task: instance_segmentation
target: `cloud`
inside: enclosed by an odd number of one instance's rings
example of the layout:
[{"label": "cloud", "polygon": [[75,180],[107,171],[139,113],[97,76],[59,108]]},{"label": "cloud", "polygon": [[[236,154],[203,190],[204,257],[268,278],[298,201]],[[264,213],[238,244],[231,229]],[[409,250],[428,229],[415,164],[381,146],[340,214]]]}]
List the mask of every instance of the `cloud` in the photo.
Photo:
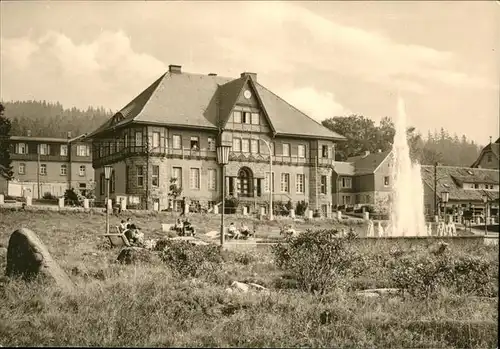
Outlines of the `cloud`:
[{"label": "cloud", "polygon": [[283,97],[290,103],[300,110],[319,122],[327,118],[335,116],[347,116],[353,112],[350,111],[335,100],[335,96],[329,92],[318,91],[312,87],[304,87],[284,92]]},{"label": "cloud", "polygon": [[[252,2],[242,4],[245,8],[240,10],[246,14],[228,26],[237,25],[237,35],[223,33],[216,41],[223,51],[235,60],[263,71],[274,70],[286,73],[291,73],[303,67],[314,67],[323,71],[345,75],[395,88],[399,88],[421,93],[425,92],[427,83],[439,83],[458,87],[487,88],[493,87],[485,78],[469,76],[454,69],[458,63],[458,59],[450,52],[439,51],[432,48],[420,45],[398,43],[380,34],[336,23],[306,9],[290,3],[276,2]],[[406,79],[401,79],[400,75],[405,75]]]},{"label": "cloud", "polygon": [[33,98],[60,101],[66,105],[84,108],[90,105],[101,105],[118,110],[164,72],[167,68],[161,61],[147,54],[134,51],[129,38],[121,31],[114,32],[104,31],[92,41],[78,43],[61,33],[51,31],[38,39],[20,38],[2,40],[1,58],[3,63],[1,68],[2,82],[2,98],[7,100]]}]

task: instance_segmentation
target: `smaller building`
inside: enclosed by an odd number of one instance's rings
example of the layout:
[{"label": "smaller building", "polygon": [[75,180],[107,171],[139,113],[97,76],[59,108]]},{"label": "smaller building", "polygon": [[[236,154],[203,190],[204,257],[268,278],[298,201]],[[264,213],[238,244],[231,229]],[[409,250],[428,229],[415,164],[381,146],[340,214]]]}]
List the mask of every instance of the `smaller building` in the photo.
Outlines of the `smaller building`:
[{"label": "smaller building", "polygon": [[499,170],[500,168],[500,138],[493,143],[491,143],[491,139],[489,144],[483,148],[480,154],[475,162],[473,163],[471,167],[476,168],[496,169]]},{"label": "smaller building", "polygon": [[30,132],[24,136],[10,136],[10,153],[14,175],[14,179],[10,181],[0,178],[0,192],[8,196],[40,198],[49,193],[54,196],[62,196],[67,188],[74,188],[83,191],[93,190],[94,184],[94,171],[89,143],[82,141],[83,135],[72,139],[70,133],[67,138],[38,137],[32,136]]}]

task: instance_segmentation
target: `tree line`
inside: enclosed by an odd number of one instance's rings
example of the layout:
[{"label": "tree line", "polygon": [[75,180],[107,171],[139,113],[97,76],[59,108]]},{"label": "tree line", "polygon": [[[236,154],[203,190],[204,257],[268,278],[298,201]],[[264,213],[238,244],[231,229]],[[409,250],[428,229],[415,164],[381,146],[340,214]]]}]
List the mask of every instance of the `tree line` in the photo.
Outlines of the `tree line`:
[{"label": "tree line", "polygon": [[[347,141],[338,144],[336,150],[336,161],[344,161],[350,157],[360,155],[366,151],[375,152],[379,150],[386,151],[391,149],[395,133],[394,124],[389,117],[382,118],[378,125],[372,120],[363,116],[354,114],[346,117],[339,116],[327,119],[322,122],[323,126],[346,137]],[[437,161],[440,165],[469,167],[478,157],[482,147],[463,135],[459,138],[457,134],[451,135],[442,127],[439,132],[428,132],[426,138],[412,126],[406,129],[411,158],[424,165],[432,165]]]}]

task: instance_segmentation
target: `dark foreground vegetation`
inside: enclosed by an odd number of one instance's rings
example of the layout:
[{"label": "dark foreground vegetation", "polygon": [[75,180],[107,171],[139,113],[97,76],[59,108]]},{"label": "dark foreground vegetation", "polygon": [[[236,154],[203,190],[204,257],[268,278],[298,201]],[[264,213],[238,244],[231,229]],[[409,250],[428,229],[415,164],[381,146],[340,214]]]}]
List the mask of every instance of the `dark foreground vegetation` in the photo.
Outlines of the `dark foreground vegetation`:
[{"label": "dark foreground vegetation", "polygon": [[[65,294],[40,280],[30,284],[17,280],[3,280],[0,284],[0,344],[4,346],[98,346],[292,347],[465,348],[497,348],[498,246],[484,246],[479,242],[452,242],[445,248],[437,248],[426,240],[404,241],[364,240],[353,237],[337,238],[332,228],[319,227],[268,249],[249,247],[247,251],[221,251],[216,245],[192,246],[184,242],[166,242],[164,250],[151,252],[155,257],[137,265],[122,265],[115,262],[119,250],[110,248],[98,235],[104,221],[104,215],[94,215],[91,221],[85,213],[0,212],[0,243],[6,248],[10,232],[23,225],[35,230],[55,258],[78,286],[73,294]],[[231,292],[226,291],[233,281],[258,283],[268,289],[263,291]],[[398,288],[397,293],[369,297],[358,292],[368,288]],[[155,222],[155,217],[136,218],[145,222]],[[0,266],[4,271],[6,261],[1,257]]]}]

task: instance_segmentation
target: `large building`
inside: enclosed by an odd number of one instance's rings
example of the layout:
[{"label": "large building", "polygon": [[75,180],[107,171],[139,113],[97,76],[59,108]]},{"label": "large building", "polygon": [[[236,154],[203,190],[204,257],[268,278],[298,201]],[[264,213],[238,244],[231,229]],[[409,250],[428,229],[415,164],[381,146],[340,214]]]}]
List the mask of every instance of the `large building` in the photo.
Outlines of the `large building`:
[{"label": "large building", "polygon": [[[274,201],[289,202],[307,201],[310,207],[320,209],[326,214],[331,213],[333,199],[331,187],[334,163],[333,152],[334,142],[345,141],[344,137],[331,131],[309,117],[260,84],[255,73],[242,73],[239,78],[220,77],[215,74],[202,75],[182,72],[180,66],[170,65],[169,70],[104,124],[91,134],[96,184],[96,196],[103,201],[106,193],[104,166],[111,165],[113,169],[110,181],[110,195],[113,200],[127,200],[127,205],[164,209],[170,206],[169,194],[170,178],[177,178],[183,189],[182,195],[195,202],[212,205],[222,201],[222,181],[226,183],[224,197],[233,196],[239,198],[241,211],[265,210],[271,187]],[[216,160],[216,145],[222,138],[231,140],[232,148],[224,179]],[[270,146],[272,159],[272,176],[269,169],[269,151],[266,143]]]},{"label": "large building", "polygon": [[10,153],[14,175],[14,180],[8,181],[0,177],[0,193],[12,196],[23,197],[41,198],[47,193],[56,196],[64,195],[65,189],[72,188],[82,190],[93,190],[94,172],[91,159],[90,144],[82,141],[83,135],[72,139],[69,133],[67,138],[34,137],[29,130],[26,136],[10,136]]}]

